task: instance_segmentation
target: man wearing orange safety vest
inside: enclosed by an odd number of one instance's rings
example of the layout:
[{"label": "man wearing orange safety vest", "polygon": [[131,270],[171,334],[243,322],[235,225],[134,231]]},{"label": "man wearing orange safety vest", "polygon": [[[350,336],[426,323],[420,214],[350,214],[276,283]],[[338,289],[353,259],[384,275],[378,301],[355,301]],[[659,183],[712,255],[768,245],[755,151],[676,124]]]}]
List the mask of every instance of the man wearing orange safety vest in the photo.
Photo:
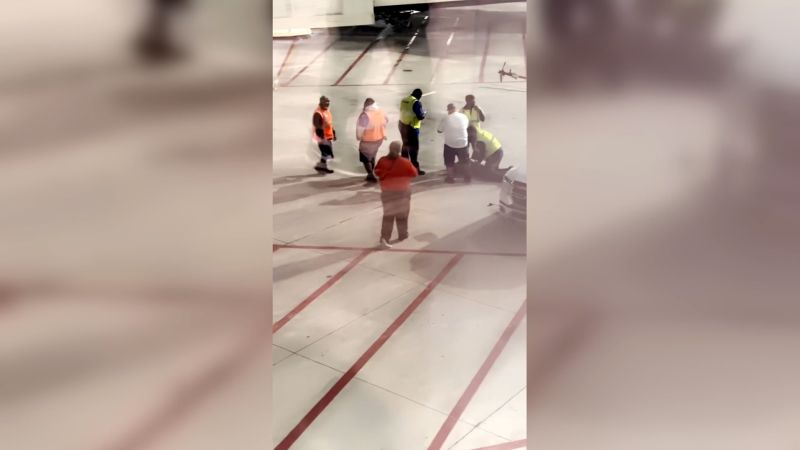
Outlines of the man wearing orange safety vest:
[{"label": "man wearing orange safety vest", "polygon": [[325,173],[333,173],[333,171],[327,167],[327,160],[334,158],[332,147],[332,141],[336,141],[336,134],[333,125],[333,119],[332,114],[329,108],[330,104],[330,100],[325,96],[321,96],[318,107],[315,109],[312,121],[312,138],[318,145],[321,154],[319,163],[315,166],[315,170]]},{"label": "man wearing orange safety vest", "polygon": [[363,110],[358,119],[356,130],[356,137],[359,142],[359,157],[360,161],[364,166],[367,173],[366,181],[374,183],[378,181],[374,174],[375,160],[378,151],[384,140],[386,140],[386,127],[388,119],[384,111],[380,109],[372,98],[366,98]]}]

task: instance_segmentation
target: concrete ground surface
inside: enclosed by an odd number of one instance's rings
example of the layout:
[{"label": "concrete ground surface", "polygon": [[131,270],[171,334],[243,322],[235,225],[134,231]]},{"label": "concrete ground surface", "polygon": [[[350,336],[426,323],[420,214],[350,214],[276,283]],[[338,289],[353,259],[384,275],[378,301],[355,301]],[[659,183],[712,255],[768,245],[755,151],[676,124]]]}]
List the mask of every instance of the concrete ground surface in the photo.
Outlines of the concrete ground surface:
[{"label": "concrete ground surface", "polygon": [[[450,102],[462,107],[466,94],[473,94],[488,116],[484,127],[499,136],[506,154],[502,165],[525,166],[526,89],[524,81],[500,81],[497,72],[506,61],[515,72],[524,74],[525,3],[471,8],[432,8],[426,32],[416,37],[407,52],[402,51],[412,35],[392,36],[370,47],[371,38],[319,33],[302,40],[275,40],[273,50],[274,99],[273,206],[274,270],[273,323],[273,445],[280,449],[472,449],[505,444],[505,448],[526,448],[525,226],[508,222],[497,215],[499,184],[474,180],[471,185],[443,183],[442,137],[435,131]],[[428,114],[421,131],[420,165],[429,173],[414,180],[409,239],[388,251],[375,251],[382,212],[378,186],[364,183],[365,172],[358,160],[355,123],[365,97],[372,97],[389,114],[388,139],[378,154],[385,155],[390,141],[400,139],[397,128],[399,100],[417,87],[430,94],[422,98]],[[321,176],[312,170],[319,153],[310,138],[310,119],[320,95],[329,96],[338,139],[334,144],[335,160],[328,165],[337,173]]]}]

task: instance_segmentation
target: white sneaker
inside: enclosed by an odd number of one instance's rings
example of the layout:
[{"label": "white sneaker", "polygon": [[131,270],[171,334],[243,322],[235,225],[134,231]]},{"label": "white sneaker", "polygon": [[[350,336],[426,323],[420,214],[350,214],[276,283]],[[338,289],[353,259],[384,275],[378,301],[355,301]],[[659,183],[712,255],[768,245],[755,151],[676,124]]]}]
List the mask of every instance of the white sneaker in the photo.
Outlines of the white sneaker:
[{"label": "white sneaker", "polygon": [[380,248],[384,249],[388,249],[392,248],[392,244],[391,246],[388,241],[382,238],[380,242]]}]

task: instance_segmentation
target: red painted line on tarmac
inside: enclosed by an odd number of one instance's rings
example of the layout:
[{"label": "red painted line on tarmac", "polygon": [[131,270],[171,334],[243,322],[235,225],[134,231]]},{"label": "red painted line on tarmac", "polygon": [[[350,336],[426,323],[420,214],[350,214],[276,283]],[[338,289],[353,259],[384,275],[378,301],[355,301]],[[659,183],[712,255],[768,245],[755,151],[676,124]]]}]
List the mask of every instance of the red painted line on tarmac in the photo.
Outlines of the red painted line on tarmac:
[{"label": "red painted line on tarmac", "polygon": [[275,244],[273,244],[273,252],[275,252],[281,248],[281,247]]},{"label": "red painted line on tarmac", "polygon": [[455,255],[442,270],[415,299],[373,343],[355,363],[317,403],[275,448],[275,450],[288,450],[304,432],[366,364],[430,294],[435,288],[449,273],[461,259],[463,255]]},{"label": "red painted line on tarmac", "polygon": [[332,277],[283,317],[274,324],[273,323],[272,332],[275,333],[281,329],[285,324],[313,302],[351,270],[374,250],[364,250],[345,267]]},{"label": "red painted line on tarmac", "polygon": [[372,40],[369,44],[359,55],[348,67],[336,81],[332,86],[336,86],[340,84],[340,83],[350,72],[356,65],[366,54],[379,40]]},{"label": "red painted line on tarmac", "polygon": [[278,72],[277,73],[276,78],[279,79],[283,71],[292,52],[297,42],[297,41],[296,37],[292,42],[283,60]]},{"label": "red painted line on tarmac", "polygon": [[293,76],[282,86],[287,86],[292,83],[295,79],[316,62],[316,60],[329,50],[339,39],[334,39],[318,54],[305,66],[302,68]]},{"label": "red painted line on tarmac", "polygon": [[514,441],[486,447],[482,447],[474,450],[512,450],[522,448],[527,446],[527,438],[522,440]]},{"label": "red painted line on tarmac", "polygon": [[485,45],[482,58],[480,67],[479,82],[483,83],[484,79],[485,65],[486,63],[491,35],[491,24],[489,24],[487,28]]},{"label": "red painted line on tarmac", "polygon": [[454,407],[427,450],[440,450],[444,444],[447,438],[491,369],[506,346],[512,335],[519,325],[526,313],[527,299],[522,304],[502,334]]},{"label": "red painted line on tarmac", "polygon": [[389,81],[393,75],[406,54],[407,54],[411,47],[411,46],[418,36],[421,29],[417,29],[412,37],[399,56],[397,60],[391,69],[390,73],[387,76],[383,83],[385,86]]},{"label": "red painted line on tarmac", "polygon": [[388,84],[388,83],[395,72],[397,67],[398,67],[404,57],[407,53],[409,49],[405,48],[396,61],[391,70],[384,81],[383,82],[384,85]]},{"label": "red painted line on tarmac", "polygon": [[234,352],[177,390],[156,413],[148,417],[143,423],[117,442],[101,449],[106,450],[139,450],[153,443],[166,431],[177,423],[202,401],[223,386],[238,373],[270,342],[268,329],[266,325],[258,328],[254,334],[246,339],[241,347],[237,348]]},{"label": "red painted line on tarmac", "polygon": [[481,256],[497,256],[520,257],[526,257],[526,253],[500,252],[461,251],[453,250],[410,249],[401,249],[397,248],[385,249],[380,249],[364,247],[308,245],[282,244],[274,244],[280,248],[304,249],[317,250],[359,250],[364,251],[368,250],[386,252],[416,253],[429,254],[450,254],[466,256],[468,255]]}]

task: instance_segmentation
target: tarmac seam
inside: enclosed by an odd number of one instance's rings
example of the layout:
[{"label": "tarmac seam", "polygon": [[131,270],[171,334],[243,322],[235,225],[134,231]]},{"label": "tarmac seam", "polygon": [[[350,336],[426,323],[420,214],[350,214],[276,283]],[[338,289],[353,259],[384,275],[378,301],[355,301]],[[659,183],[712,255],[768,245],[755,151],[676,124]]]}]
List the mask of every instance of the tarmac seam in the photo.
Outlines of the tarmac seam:
[{"label": "tarmac seam", "polygon": [[414,249],[406,249],[392,248],[384,249],[376,247],[340,246],[311,245],[295,244],[288,244],[284,245],[276,244],[280,247],[285,248],[318,250],[348,250],[382,252],[417,253],[424,254],[447,254],[465,256],[487,256],[510,257],[526,257],[526,253],[502,252],[461,251],[455,250]]},{"label": "tarmac seam", "polygon": [[385,330],[338,381],[334,384],[312,408],[273,450],[287,450],[296,442],[305,431],[349,383],[367,363],[405,322],[416,309],[421,305],[461,259],[463,255],[455,255],[441,271],[396,319]]},{"label": "tarmac seam", "polygon": [[301,312],[341,279],[361,262],[361,261],[374,251],[368,249],[363,251],[353,259],[342,269],[324,283],[305,299],[297,305],[288,313],[282,318],[273,324],[272,329],[273,334],[278,332],[284,325]]},{"label": "tarmac seam", "polygon": [[440,450],[455,426],[493,367],[499,357],[505,349],[512,336],[526,315],[527,299],[520,306],[518,310],[512,319],[508,324],[487,356],[484,362],[478,370],[436,435],[427,450]]}]

